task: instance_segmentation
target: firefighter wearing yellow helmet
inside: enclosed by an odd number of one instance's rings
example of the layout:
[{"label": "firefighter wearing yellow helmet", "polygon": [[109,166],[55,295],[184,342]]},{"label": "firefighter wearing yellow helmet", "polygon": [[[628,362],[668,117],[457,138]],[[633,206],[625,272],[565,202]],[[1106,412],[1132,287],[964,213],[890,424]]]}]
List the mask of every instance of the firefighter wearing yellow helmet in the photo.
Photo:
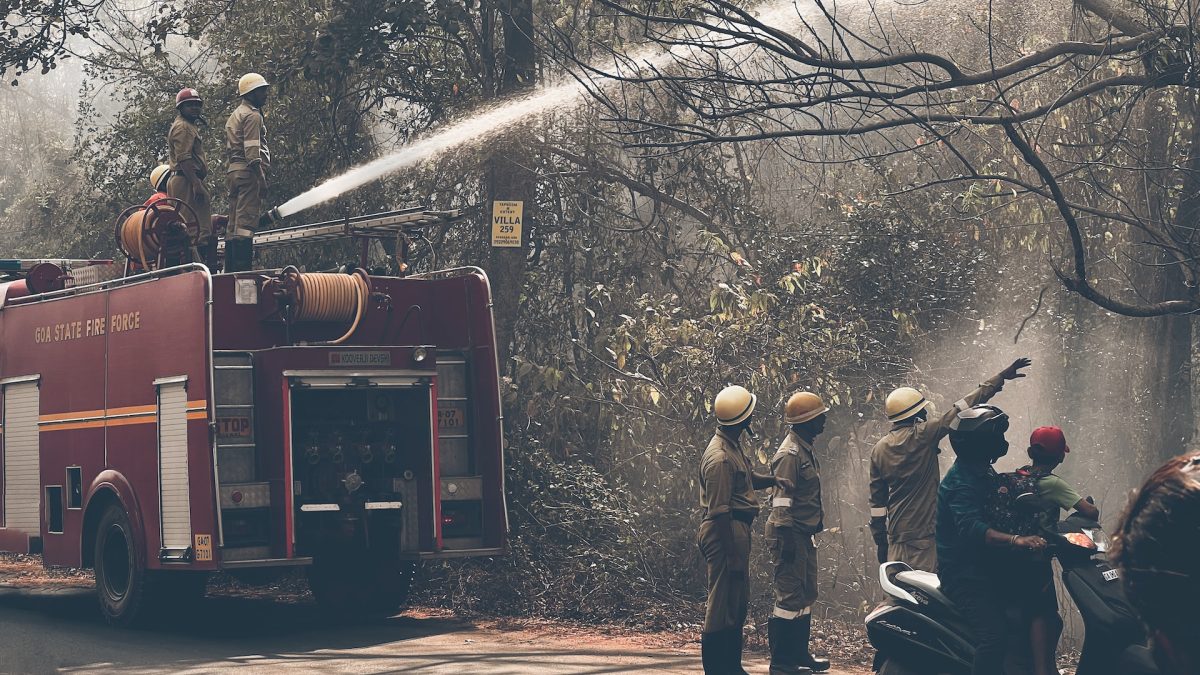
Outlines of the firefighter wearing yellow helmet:
[{"label": "firefighter wearing yellow helmet", "polygon": [[263,198],[271,157],[266,141],[267,136],[262,109],[267,100],[270,86],[264,77],[257,73],[249,73],[239,78],[238,91],[241,103],[228,118],[225,126],[228,156],[227,181],[230,197],[230,215],[225,253],[225,272],[250,270],[253,258],[252,239],[263,210]]},{"label": "firefighter wearing yellow helmet", "polygon": [[872,449],[870,463],[870,526],[880,563],[889,560],[901,561],[918,570],[936,571],[936,548],[934,538],[939,478],[938,444],[949,432],[949,426],[959,412],[988,401],[1001,390],[1005,381],[1025,377],[1019,370],[1030,365],[1030,359],[1021,357],[956,403],[945,414],[929,419],[930,402],[915,388],[901,387],[890,393],[885,402],[885,412],[893,427]]},{"label": "firefighter wearing yellow helmet", "polygon": [[802,391],[790,396],[784,407],[784,421],[789,427],[785,438],[770,462],[773,475],[794,485],[790,490],[776,488],[772,491],[771,510],[766,526],[765,536],[774,564],[774,607],[768,622],[768,638],[771,655],[770,675],[802,675],[812,672],[824,672],[830,668],[828,660],[814,657],[809,650],[811,627],[811,608],[817,597],[817,559],[813,537],[823,530],[823,511],[821,498],[820,465],[813,444],[824,429],[829,408],[818,394]]},{"label": "firefighter wearing yellow helmet", "polygon": [[747,567],[751,545],[751,525],[760,508],[755,490],[775,486],[787,489],[793,487],[789,481],[754,472],[751,460],[741,446],[740,439],[751,423],[757,398],[744,387],[735,385],[724,388],[715,398],[713,408],[718,427],[702,456],[700,468],[700,498],[704,514],[698,537],[699,548],[707,564],[708,594],[701,644],[704,672],[710,674],[727,675],[741,673],[742,632],[747,613],[749,590]]}]

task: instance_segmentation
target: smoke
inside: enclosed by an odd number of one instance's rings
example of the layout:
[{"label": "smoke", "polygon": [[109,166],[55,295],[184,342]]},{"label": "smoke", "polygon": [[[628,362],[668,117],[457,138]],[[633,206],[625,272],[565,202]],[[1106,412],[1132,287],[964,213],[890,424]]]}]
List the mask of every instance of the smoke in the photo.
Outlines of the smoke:
[{"label": "smoke", "polygon": [[[637,72],[662,69],[675,61],[687,61],[706,45],[722,45],[727,48],[725,58],[735,59],[750,47],[744,44],[733,46],[728,38],[714,31],[698,37],[689,35],[688,42],[665,51],[658,47],[643,48],[626,55],[613,67],[590,66],[590,79],[566,79],[527,95],[511,99],[479,112],[428,137],[385,156],[354,168],[287,201],[278,207],[280,217],[290,216],[335,198],[346,192],[405,168],[411,167],[461,146],[477,146],[514,127],[544,113],[569,110],[582,105],[590,96],[590,87],[603,88]],[[782,30],[789,30],[822,11],[815,6],[800,9],[794,0],[779,0],[762,5],[753,15],[765,25]],[[864,5],[866,0],[851,0],[843,5]]]}]

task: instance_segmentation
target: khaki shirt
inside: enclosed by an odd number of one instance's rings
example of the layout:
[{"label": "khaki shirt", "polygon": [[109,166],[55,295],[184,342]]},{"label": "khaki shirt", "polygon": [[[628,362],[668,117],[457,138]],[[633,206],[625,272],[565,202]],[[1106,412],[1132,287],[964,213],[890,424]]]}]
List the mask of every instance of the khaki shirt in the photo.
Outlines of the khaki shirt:
[{"label": "khaki shirt", "polygon": [[941,416],[912,424],[898,424],[873,447],[870,460],[870,505],[872,518],[885,516],[889,543],[933,538],[936,528],[937,498],[940,471],[937,458],[940,442],[949,432],[949,426],[959,412],[975,405],[986,402],[1002,389],[1003,379],[997,375],[982,384],[973,392],[957,402]]},{"label": "khaki shirt", "polygon": [[244,100],[228,118],[225,128],[227,139],[227,148],[229,160],[228,171],[232,172],[249,168],[260,161],[264,168],[270,167],[270,155],[266,142],[266,132],[264,116],[261,111]]},{"label": "khaki shirt", "polygon": [[790,495],[779,488],[772,488],[772,507],[768,522],[778,528],[791,527],[805,535],[815,535],[823,530],[823,512],[819,471],[820,467],[812,446],[790,429],[779,449],[770,462],[774,477],[790,479],[796,486]]},{"label": "khaki shirt", "polygon": [[704,519],[708,520],[725,513],[736,512],[746,512],[757,514],[760,506],[752,484],[752,464],[745,455],[738,441],[723,429],[718,429],[703,454],[700,466],[700,502],[705,511]]},{"label": "khaki shirt", "polygon": [[169,149],[169,163],[172,170],[176,171],[181,163],[191,160],[201,176],[206,175],[208,169],[202,141],[201,141],[198,127],[181,116],[177,116],[171,126],[167,138]]}]

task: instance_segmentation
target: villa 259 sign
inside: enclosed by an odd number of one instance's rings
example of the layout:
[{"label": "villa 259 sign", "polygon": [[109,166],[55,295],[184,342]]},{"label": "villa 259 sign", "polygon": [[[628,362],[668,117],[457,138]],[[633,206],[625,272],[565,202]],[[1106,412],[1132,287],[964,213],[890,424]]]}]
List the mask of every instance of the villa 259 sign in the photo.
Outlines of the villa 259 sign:
[{"label": "villa 259 sign", "polygon": [[493,201],[491,245],[495,247],[520,247],[522,241],[523,201]]}]

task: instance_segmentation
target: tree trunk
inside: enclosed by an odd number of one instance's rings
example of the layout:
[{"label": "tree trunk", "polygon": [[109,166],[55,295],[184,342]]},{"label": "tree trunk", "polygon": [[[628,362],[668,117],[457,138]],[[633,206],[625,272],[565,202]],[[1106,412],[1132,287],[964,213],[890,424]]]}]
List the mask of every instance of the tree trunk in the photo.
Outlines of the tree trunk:
[{"label": "tree trunk", "polygon": [[[1150,425],[1150,450],[1148,459],[1153,463],[1182,453],[1192,438],[1194,414],[1191,392],[1192,333],[1190,316],[1168,315],[1152,319],[1147,329],[1147,353],[1154,355],[1147,364],[1147,414]],[[1168,150],[1180,125],[1165,124],[1153,118],[1158,111],[1176,108],[1182,118],[1190,109],[1183,97],[1174,98],[1170,92],[1161,92],[1146,98],[1145,121],[1149,134],[1145,167],[1168,167]],[[1166,190],[1169,171],[1165,169],[1149,170],[1147,179],[1143,180],[1149,221],[1163,223],[1163,231],[1187,227],[1195,212],[1186,199],[1177,211],[1179,221],[1173,229],[1165,222],[1171,217]],[[1186,282],[1182,268],[1164,251],[1150,257],[1158,266],[1143,269],[1141,276],[1149,276],[1152,283],[1152,302],[1184,298]],[[1197,189],[1193,179],[1185,179],[1184,196],[1188,188]]]}]

